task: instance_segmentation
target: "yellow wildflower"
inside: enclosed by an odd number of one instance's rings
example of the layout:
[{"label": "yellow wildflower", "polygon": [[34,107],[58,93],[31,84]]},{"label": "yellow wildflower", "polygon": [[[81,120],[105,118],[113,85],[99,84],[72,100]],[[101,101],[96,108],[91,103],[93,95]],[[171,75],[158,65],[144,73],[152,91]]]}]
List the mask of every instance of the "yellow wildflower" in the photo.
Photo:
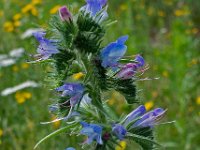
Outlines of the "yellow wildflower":
[{"label": "yellow wildflower", "polygon": [[32,94],[28,92],[24,92],[23,95],[24,98],[26,99],[30,99],[32,96]]},{"label": "yellow wildflower", "polygon": [[15,98],[17,102],[17,103],[21,104],[25,102],[26,100],[31,98],[32,96],[32,94],[28,92],[16,92],[15,97]]},{"label": "yellow wildflower", "polygon": [[151,109],[154,105],[154,102],[152,101],[147,102],[145,103],[145,107],[147,111]]},{"label": "yellow wildflower", "polygon": [[163,17],[166,15],[164,11],[158,11],[158,16]]},{"label": "yellow wildflower", "polygon": [[175,16],[180,17],[181,16],[185,16],[190,14],[190,11],[186,9],[177,9],[176,11],[175,9],[175,13],[174,11]]},{"label": "yellow wildflower", "polygon": [[12,68],[13,72],[18,72],[19,70],[18,66],[14,65]]},{"label": "yellow wildflower", "polygon": [[21,13],[27,13],[32,10],[32,8],[35,6],[31,4],[27,4],[27,5],[23,7],[21,11],[23,12]]},{"label": "yellow wildflower", "polygon": [[[61,121],[59,121],[61,120],[57,121],[53,123],[53,127],[56,129],[60,127]],[[53,121],[54,120],[58,118],[54,115],[53,115],[51,120]]]},{"label": "yellow wildflower", "polygon": [[52,9],[51,8],[49,12],[50,14],[54,14],[58,12],[58,9],[62,6],[59,5],[54,6]]},{"label": "yellow wildflower", "polygon": [[42,2],[42,0],[32,0],[31,4],[32,3],[34,5],[41,4]]},{"label": "yellow wildflower", "polygon": [[19,21],[14,21],[13,25],[16,27],[19,27],[21,24],[21,22]]},{"label": "yellow wildflower", "polygon": [[3,26],[5,31],[7,32],[11,32],[14,31],[14,27],[12,22],[8,21],[9,22],[5,22]]},{"label": "yellow wildflower", "polygon": [[123,11],[127,10],[128,8],[129,7],[125,4],[121,4],[120,6],[120,10]]},{"label": "yellow wildflower", "polygon": [[158,96],[158,92],[157,91],[153,91],[152,93],[152,97],[155,98]]},{"label": "yellow wildflower", "polygon": [[115,102],[115,100],[116,99],[112,98],[108,100],[108,104],[112,106]]},{"label": "yellow wildflower", "polygon": [[4,14],[3,10],[0,10],[0,16],[1,18]]},{"label": "yellow wildflower", "polygon": [[194,65],[198,64],[198,59],[194,58],[189,62],[188,61],[188,65],[187,63],[188,67],[192,67]]},{"label": "yellow wildflower", "polygon": [[153,7],[149,7],[147,10],[147,14],[150,16],[152,16],[154,12],[154,8]]},{"label": "yellow wildflower", "polygon": [[191,62],[192,65],[196,65],[198,62],[198,60],[194,58],[193,58]]},{"label": "yellow wildflower", "polygon": [[200,31],[199,30],[198,28],[194,28],[190,31],[194,34],[196,34]]},{"label": "yellow wildflower", "polygon": [[163,71],[162,75],[167,78],[169,77],[169,75],[168,71]]},{"label": "yellow wildflower", "polygon": [[36,7],[32,7],[31,12],[32,15],[34,16],[38,16],[38,9],[37,11]]},{"label": "yellow wildflower", "polygon": [[22,69],[26,69],[29,68],[30,65],[27,63],[22,63],[21,66]]},{"label": "yellow wildflower", "polygon": [[3,131],[4,130],[0,129],[0,138],[3,134]]},{"label": "yellow wildflower", "polygon": [[200,96],[198,96],[196,100],[197,105],[200,105]]},{"label": "yellow wildflower", "polygon": [[16,92],[15,97],[16,100],[18,104],[21,104],[25,102],[25,98],[21,95],[21,92]]},{"label": "yellow wildflower", "polygon": [[71,77],[75,80],[81,79],[81,78],[85,75],[81,72],[75,74]]},{"label": "yellow wildflower", "polygon": [[167,5],[172,5],[173,4],[173,0],[164,0],[164,3]]},{"label": "yellow wildflower", "polygon": [[22,16],[21,13],[18,13],[13,16],[13,20],[17,20],[21,19]]},{"label": "yellow wildflower", "polygon": [[126,145],[127,145],[126,141],[120,141],[119,144],[121,146],[116,146],[115,150],[125,150],[126,149]]}]

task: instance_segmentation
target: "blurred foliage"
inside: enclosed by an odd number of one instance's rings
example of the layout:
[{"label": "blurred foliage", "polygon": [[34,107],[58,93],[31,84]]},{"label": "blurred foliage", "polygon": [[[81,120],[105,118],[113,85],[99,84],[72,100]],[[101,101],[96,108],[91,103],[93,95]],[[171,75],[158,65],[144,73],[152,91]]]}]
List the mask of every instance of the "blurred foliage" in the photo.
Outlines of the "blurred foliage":
[{"label": "blurred foliage", "polygon": [[[151,68],[141,77],[144,78],[148,77],[154,79],[146,82],[140,81],[137,83],[140,88],[138,89],[139,97],[148,109],[155,107],[163,107],[168,109],[166,121],[176,120],[176,123],[169,125],[160,125],[157,129],[157,139],[161,143],[168,149],[183,149],[187,150],[194,149],[199,149],[200,133],[197,128],[200,124],[200,90],[199,86],[200,80],[200,11],[200,1],[196,0],[192,0],[188,1],[184,0],[156,0],[152,1],[148,0],[109,0],[109,9],[110,19],[120,21],[108,29],[107,40],[104,41],[105,44],[115,40],[118,36],[128,34],[130,37],[128,41],[129,54],[141,53],[144,57]],[[39,122],[52,120],[55,117],[48,113],[48,106],[51,102],[52,92],[46,90],[45,85],[38,88],[28,88],[17,92],[6,97],[0,96],[0,122],[0,149],[11,150],[33,149],[34,145],[44,136],[51,132],[63,124],[43,125]],[[0,39],[0,54],[8,54],[11,49],[20,47],[24,47],[27,54],[35,54],[36,44],[32,38],[21,39],[21,35],[29,28],[47,27],[50,15],[57,13],[57,9],[66,3],[66,1],[60,0],[55,1],[39,0],[0,0],[0,33],[2,36]],[[44,71],[48,72],[48,68],[32,65],[24,65],[28,57],[24,56],[14,65],[8,67],[0,68],[0,92],[6,88],[15,86],[27,80],[33,80],[42,84],[44,77]],[[77,141],[68,135],[60,135],[42,144],[38,149],[51,149],[58,150],[63,149],[67,146],[72,146],[76,147]],[[118,93],[108,94],[108,104],[112,105],[113,109],[117,109],[118,113],[128,112],[135,107],[130,105],[125,106],[124,98]],[[73,12],[77,12],[79,7],[83,5],[84,1],[72,0],[68,0],[67,3]],[[158,76],[160,80],[153,80]],[[131,150],[132,146],[126,148]]]}]

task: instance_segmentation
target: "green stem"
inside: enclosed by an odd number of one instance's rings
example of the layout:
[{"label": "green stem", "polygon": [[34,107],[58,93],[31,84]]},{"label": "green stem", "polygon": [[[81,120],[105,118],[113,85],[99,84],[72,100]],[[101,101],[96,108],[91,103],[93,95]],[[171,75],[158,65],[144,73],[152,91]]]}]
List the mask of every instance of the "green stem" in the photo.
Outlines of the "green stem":
[{"label": "green stem", "polygon": [[83,57],[80,59],[82,60],[82,64],[84,65],[85,70],[87,74],[88,79],[84,80],[90,82],[85,84],[87,84],[91,86],[90,90],[91,89],[92,90],[90,94],[91,94],[92,102],[95,106],[97,106],[100,117],[103,121],[107,121],[105,119],[106,111],[104,111],[103,104],[101,98],[101,89],[99,89],[99,85],[98,80],[94,74],[94,69],[95,69],[92,63],[91,64],[91,59]]}]

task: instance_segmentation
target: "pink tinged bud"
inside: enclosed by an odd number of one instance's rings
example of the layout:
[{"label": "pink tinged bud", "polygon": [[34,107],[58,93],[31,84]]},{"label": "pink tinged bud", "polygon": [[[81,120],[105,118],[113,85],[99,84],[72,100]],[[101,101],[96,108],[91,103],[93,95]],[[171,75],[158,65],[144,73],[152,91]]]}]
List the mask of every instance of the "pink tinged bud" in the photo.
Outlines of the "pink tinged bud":
[{"label": "pink tinged bud", "polygon": [[137,69],[137,65],[134,63],[129,63],[125,65],[121,68],[121,69],[119,73],[117,75],[118,78],[124,79],[128,79],[132,78],[134,74],[135,74]]},{"label": "pink tinged bud", "polygon": [[62,6],[59,10],[59,14],[62,21],[69,21],[69,19],[72,19],[72,16],[70,12],[66,6]]}]

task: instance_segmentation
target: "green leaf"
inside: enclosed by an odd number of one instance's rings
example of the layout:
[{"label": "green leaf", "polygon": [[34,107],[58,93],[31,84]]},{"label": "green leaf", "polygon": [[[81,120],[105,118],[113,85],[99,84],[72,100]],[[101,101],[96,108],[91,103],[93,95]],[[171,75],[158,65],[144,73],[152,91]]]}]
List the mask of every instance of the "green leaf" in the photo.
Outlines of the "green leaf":
[{"label": "green leaf", "polygon": [[133,80],[131,79],[122,80],[120,79],[116,79],[115,83],[116,87],[115,90],[119,92],[124,95],[125,98],[128,104],[138,103],[138,100],[136,98],[136,87]]},{"label": "green leaf", "polygon": [[65,127],[59,129],[53,132],[42,139],[34,146],[34,150],[35,149],[43,142],[49,139],[50,138],[55,136],[61,133],[65,132],[71,128],[77,125],[76,124],[76,123],[69,125]]},{"label": "green leaf", "polygon": [[104,28],[95,21],[88,13],[86,15],[84,12],[80,12],[77,21],[77,25],[79,30],[77,35],[76,36],[74,40],[74,44],[77,49],[82,53],[97,53],[101,48],[102,37],[104,36],[105,32]]},{"label": "green leaf", "polygon": [[154,146],[162,147],[162,146],[153,140],[147,137],[141,136],[142,135],[133,134],[129,132],[128,132],[126,137],[130,138],[137,143],[145,150],[150,150],[154,149]]}]

